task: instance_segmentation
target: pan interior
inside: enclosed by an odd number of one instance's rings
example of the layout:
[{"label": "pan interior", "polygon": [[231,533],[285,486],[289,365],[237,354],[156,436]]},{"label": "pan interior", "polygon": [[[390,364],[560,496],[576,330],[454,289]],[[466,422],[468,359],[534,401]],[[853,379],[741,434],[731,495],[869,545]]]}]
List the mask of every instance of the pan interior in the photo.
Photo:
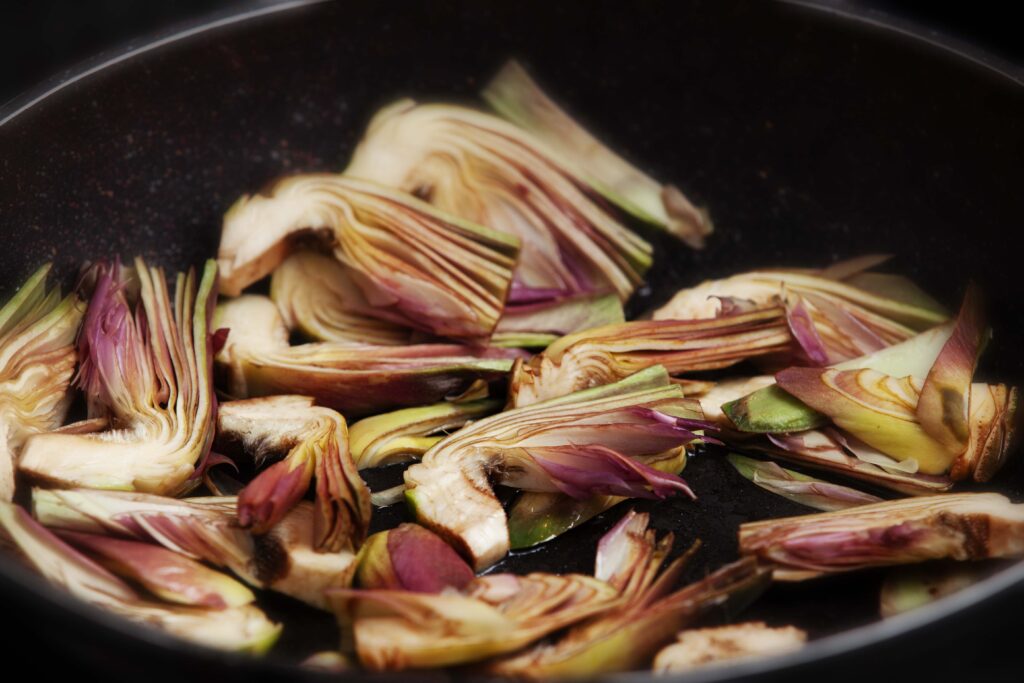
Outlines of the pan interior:
[{"label": "pan interior", "polygon": [[[656,3],[625,18],[619,3],[327,3],[269,15],[174,42],[109,67],[43,100],[0,128],[0,229],[9,248],[0,251],[0,289],[5,297],[39,263],[52,259],[68,283],[82,261],[139,254],[170,269],[193,265],[216,251],[221,215],[234,199],[287,172],[341,170],[375,109],[399,97],[475,103],[477,90],[507,57],[516,56],[571,110],[615,148],[659,178],[673,181],[712,212],[718,232],[699,254],[660,238],[649,287],[630,304],[635,313],[663,301],[680,287],[758,266],[812,266],[863,253],[892,253],[891,269],[910,276],[946,304],[954,307],[968,280],[977,280],[989,298],[995,332],[980,375],[1020,383],[1024,329],[1016,225],[1024,210],[1019,184],[1024,135],[1024,99],[1018,86],[996,74],[905,38],[789,5],[731,2]],[[634,505],[652,513],[654,527],[676,531],[679,550],[698,537],[705,546],[684,577],[691,580],[736,557],[736,526],[743,521],[805,513],[806,509],[747,484],[711,449],[695,456],[684,474],[699,498]],[[817,638],[877,620],[879,572],[866,572],[802,585],[773,587],[747,615],[805,627]],[[590,571],[596,541],[626,509],[622,505],[549,545],[509,557],[496,570]],[[289,622],[277,655],[293,660],[336,644],[332,621],[283,598],[267,596],[270,615]],[[1003,472],[995,488],[1024,500],[1024,470],[1018,461]],[[397,506],[377,514],[377,528],[396,524],[405,514]],[[374,473],[383,482],[396,473]]]}]

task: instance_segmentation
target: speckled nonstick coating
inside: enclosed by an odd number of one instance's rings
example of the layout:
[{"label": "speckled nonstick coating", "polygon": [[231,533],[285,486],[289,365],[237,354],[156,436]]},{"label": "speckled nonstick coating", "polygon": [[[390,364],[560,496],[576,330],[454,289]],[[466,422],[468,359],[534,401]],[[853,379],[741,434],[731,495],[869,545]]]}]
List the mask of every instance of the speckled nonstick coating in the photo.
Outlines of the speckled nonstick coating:
[{"label": "speckled nonstick coating", "polygon": [[[621,3],[352,2],[296,7],[208,30],[129,57],[62,88],[0,125],[0,291],[5,297],[40,262],[53,259],[67,283],[83,260],[140,254],[171,269],[197,264],[216,250],[221,214],[235,198],[286,172],[341,170],[373,111],[399,96],[467,103],[507,56],[518,56],[551,92],[614,147],[711,209],[718,231],[699,254],[661,237],[649,287],[630,304],[635,313],[664,300],[679,287],[755,266],[813,265],[868,252],[893,253],[892,270],[910,275],[951,307],[970,279],[978,281],[990,298],[996,333],[983,365],[982,375],[1021,382],[1024,341],[1019,235],[1024,199],[1021,185],[1024,148],[1024,96],[1019,82],[956,55],[896,33],[805,8],[761,2],[654,2],[623,15]],[[221,680],[282,675],[279,665],[336,644],[334,621],[278,596],[266,596],[267,609],[289,625],[270,658],[260,663],[200,650],[132,629],[63,598],[14,567],[0,561],[0,591],[57,632],[74,632],[66,646],[92,660],[117,647],[119,674],[146,671],[146,676],[214,674]],[[636,504],[652,513],[655,527],[676,532],[679,550],[698,537],[705,545],[686,575],[690,580],[736,557],[736,525],[746,520],[803,513],[805,509],[746,483],[711,450],[695,456],[683,474],[700,498]],[[818,637],[874,622],[880,573],[869,572],[770,590],[748,614],[802,626]],[[627,508],[624,504],[545,547],[511,556],[498,569],[589,571],[596,541]],[[776,665],[811,666],[828,651],[868,645],[882,633],[863,629]],[[1024,498],[1024,472],[1018,463],[1002,475],[996,488]],[[377,514],[375,528],[395,524],[406,513],[398,506]],[[981,605],[1021,596],[1020,581]],[[372,474],[383,482],[397,473]]]}]

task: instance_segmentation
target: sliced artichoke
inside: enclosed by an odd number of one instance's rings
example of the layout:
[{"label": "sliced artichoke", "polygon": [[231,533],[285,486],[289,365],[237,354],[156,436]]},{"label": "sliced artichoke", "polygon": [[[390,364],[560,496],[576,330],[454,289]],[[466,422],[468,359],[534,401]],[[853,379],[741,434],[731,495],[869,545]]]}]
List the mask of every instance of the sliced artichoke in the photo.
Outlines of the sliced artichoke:
[{"label": "sliced artichoke", "polygon": [[[870,369],[848,370],[830,369],[790,368],[775,376],[780,387],[813,409],[829,418],[840,428],[899,461],[914,458],[921,472],[933,475],[942,475],[950,470],[954,461],[966,451],[971,431],[967,423],[978,418],[970,413],[973,374],[987,334],[976,291],[970,288],[949,336],[938,353],[923,382],[902,373],[893,376]],[[1005,402],[991,413],[1001,416],[1007,409]],[[1008,400],[1013,391],[1003,393]],[[993,395],[981,388],[987,398]]]},{"label": "sliced artichoke", "polygon": [[561,157],[577,166],[596,191],[620,208],[640,219],[658,226],[695,248],[702,248],[713,227],[706,211],[697,208],[673,185],[662,185],[614,153],[581,126],[544,93],[518,62],[513,60],[506,63],[482,93],[484,100],[502,116],[535,136]]},{"label": "sliced artichoke", "polygon": [[255,536],[238,526],[235,497],[174,499],[145,494],[81,489],[63,490],[33,489],[34,514],[44,525],[57,529],[109,535],[158,544],[177,553],[229,569],[249,585],[280,592],[322,609],[326,608],[324,590],[349,586],[355,569],[355,555],[348,551],[321,553],[312,544],[315,515],[314,505],[300,501],[267,535]]},{"label": "sliced artichoke", "polygon": [[493,655],[511,652],[566,626],[619,605],[627,583],[620,575],[624,562],[617,547],[612,555],[598,551],[598,576],[594,578],[576,574],[560,575],[536,573],[525,576],[493,574],[473,579],[471,570],[454,556],[435,563],[433,555],[452,552],[439,538],[414,525],[404,525],[371,538],[363,550],[359,578],[363,586],[374,590],[331,591],[330,597],[340,620],[353,631],[356,651],[363,665],[373,670],[394,670],[412,667],[436,667],[482,660]]},{"label": "sliced artichoke", "polygon": [[321,651],[311,655],[301,662],[300,666],[304,668],[331,673],[339,673],[348,671],[354,668],[353,664],[347,656],[337,651]]},{"label": "sliced artichoke", "polygon": [[[207,456],[212,442],[215,405],[212,376],[212,342],[208,327],[215,303],[216,263],[208,261],[197,285],[194,272],[177,275],[173,303],[162,271],[137,259],[133,274],[119,264],[98,267],[96,284],[79,339],[80,372],[77,380],[88,400],[90,417],[106,417],[110,423],[110,430],[84,434],[64,433],[38,434],[26,441],[19,468],[35,480],[57,485],[179,494],[199,482],[194,476],[197,464]],[[137,302],[128,294],[136,279],[139,291]]]},{"label": "sliced artichoke", "polygon": [[763,452],[774,458],[817,469],[842,475],[907,495],[928,495],[948,491],[954,483],[950,477],[929,475],[917,471],[916,461],[911,459],[901,462],[835,429],[809,430],[791,434],[769,434],[766,441],[736,442],[746,447]]},{"label": "sliced artichoke", "polygon": [[360,312],[443,336],[474,339],[486,338],[492,333],[505,304],[518,251],[517,240],[439,211],[409,195],[376,184],[337,175],[298,175],[278,181],[266,194],[241,197],[225,215],[218,257],[221,292],[234,296],[281,264],[299,233],[314,232],[323,235],[369,305]]},{"label": "sliced artichoke", "polygon": [[807,633],[793,626],[769,627],[762,622],[748,622],[739,624],[710,628],[686,630],[678,634],[677,641],[660,651],[655,658],[653,668],[658,674],[677,674],[713,664],[745,659],[775,656],[792,652],[801,649],[807,641]]},{"label": "sliced artichoke", "polygon": [[758,306],[785,305],[791,331],[802,350],[805,359],[819,365],[832,364],[862,356],[910,338],[916,333],[943,322],[948,316],[941,307],[907,280],[893,276],[881,276],[863,272],[886,258],[865,257],[838,264],[824,270],[777,270],[755,271],[719,280],[707,281],[695,287],[679,291],[670,302],[655,312],[654,319],[696,319],[713,317],[721,310],[724,301],[745,301]]},{"label": "sliced artichoke", "polygon": [[816,370],[792,368],[778,375],[781,386],[805,403],[826,415],[841,429],[896,461],[911,464],[910,471],[935,476],[947,476],[953,481],[970,477],[982,482],[992,477],[1012,451],[1018,390],[1001,385],[969,384],[968,399],[962,403],[968,407],[968,434],[962,450],[952,451],[926,433],[915,409],[919,404],[920,386],[910,377],[898,379],[869,370],[854,371]]},{"label": "sliced artichoke", "polygon": [[461,590],[474,579],[474,572],[459,555],[437,535],[419,525],[404,523],[395,528],[377,533],[370,537],[359,553],[354,582],[363,589],[398,590],[426,593],[441,593],[447,588]]},{"label": "sliced artichoke", "polygon": [[356,652],[363,666],[372,670],[400,670],[408,668],[432,668],[477,661],[499,654],[515,651],[553,632],[608,609],[618,601],[618,592],[605,582],[583,575],[532,574],[524,576],[494,574],[475,579],[461,592],[433,594],[394,590],[332,590],[329,595],[335,610],[344,622],[352,621]]},{"label": "sliced artichoke", "polygon": [[735,454],[729,454],[728,460],[743,477],[760,487],[771,492],[803,505],[824,511],[840,510],[867,504],[881,502],[882,498],[844,486],[834,484],[783,468],[773,462],[761,461]]},{"label": "sliced artichoke", "polygon": [[[525,549],[553,539],[629,498],[621,496],[599,495],[578,499],[562,493],[534,492],[524,492],[516,500],[508,511],[508,525],[511,550]],[[652,456],[641,456],[637,458],[645,464],[667,474],[681,474],[687,460],[686,447],[680,447]]]},{"label": "sliced artichoke", "polygon": [[167,602],[216,609],[241,606],[253,602],[255,598],[249,589],[230,577],[186,556],[149,543],[115,538],[98,534],[63,531],[58,534],[62,539],[89,555],[111,571],[136,583]]},{"label": "sliced artichoke", "polygon": [[501,410],[503,402],[497,399],[479,399],[467,401],[445,401],[427,406],[408,408],[366,418],[355,423],[349,431],[349,442],[353,458],[360,470],[418,459],[428,450],[448,434],[457,430],[472,420],[488,416]]},{"label": "sliced artichoke", "polygon": [[550,299],[507,306],[491,340],[492,344],[509,347],[544,348],[556,340],[559,336],[587,329],[624,322],[622,303],[616,295],[583,294],[571,297]]},{"label": "sliced artichoke", "polygon": [[1024,504],[1016,505],[1003,496],[992,493],[961,493],[894,500],[833,512],[742,524],[739,533],[740,551],[776,567],[775,577],[782,580],[800,580],[828,573],[847,571],[876,566],[906,564],[938,559],[971,560],[1024,556]]},{"label": "sliced artichoke", "polygon": [[405,470],[406,500],[418,522],[440,534],[480,570],[502,558],[510,548],[505,512],[491,489],[491,479],[527,491],[561,492],[582,499],[597,494],[660,499],[677,492],[693,495],[682,479],[644,464],[637,456],[656,454],[700,439],[692,430],[705,428],[697,402],[683,397],[681,388],[670,383],[664,368],[656,366],[612,384],[511,410],[474,422],[430,448],[421,461]]},{"label": "sliced artichoke", "polygon": [[318,404],[337,410],[349,418],[402,407],[429,404],[463,393],[478,380],[491,381],[504,377],[511,369],[512,359],[522,354],[513,350],[471,347],[454,344],[420,344],[400,347],[324,342],[289,346],[287,330],[273,302],[262,296],[247,295],[221,303],[214,319],[217,327],[230,329],[227,340],[216,360],[228,373],[228,391],[235,399],[280,394],[300,394],[314,397]]},{"label": "sliced artichoke", "polygon": [[568,678],[582,679],[647,666],[654,654],[680,630],[712,609],[728,604],[730,611],[736,611],[762,592],[770,581],[771,574],[748,558],[721,568],[700,581],[671,592],[686,561],[696,552],[699,543],[659,572],[674,542],[671,533],[656,541],[655,531],[648,529],[648,516],[631,511],[599,543],[595,575],[619,589],[622,600],[620,604],[574,626],[558,640],[497,661],[488,666],[489,673],[533,680]]},{"label": "sliced artichoke", "polygon": [[890,570],[883,581],[880,593],[880,615],[885,618],[908,612],[960,591],[988,577],[995,569],[991,563],[981,562],[968,564],[955,562],[942,562],[898,567]]},{"label": "sliced artichoke", "polygon": [[[698,396],[706,419],[718,426],[723,427],[734,428],[733,424],[722,410],[724,405],[748,396],[755,397],[758,391],[775,384],[774,377],[770,375],[757,375],[752,377],[741,377],[726,379],[716,383],[707,389],[699,392]],[[777,390],[781,395],[788,397],[783,391]],[[687,395],[693,395],[692,391],[687,391]]]},{"label": "sliced artichoke", "polygon": [[0,310],[0,502],[12,500],[15,486],[14,474],[18,456],[26,440],[30,435],[54,430],[60,426],[66,414],[71,397],[68,392],[77,359],[74,341],[86,307],[73,293],[62,299],[58,288],[47,288],[47,279],[51,268],[49,264],[38,269]]},{"label": "sliced artichoke", "polygon": [[[827,418],[773,384],[761,387],[744,397],[726,396],[720,406],[732,425],[741,431],[756,433],[789,433],[818,428],[828,424]],[[905,341],[864,356],[833,365],[836,370],[855,370],[866,369],[894,376],[912,376],[923,381],[953,333],[956,324],[951,321],[919,334]]]},{"label": "sliced artichoke", "polygon": [[583,331],[563,337],[548,347],[542,354],[519,366],[512,379],[509,402],[518,407],[599,385],[613,383],[643,368],[661,364],[672,374],[728,367],[748,358],[787,351],[792,341],[782,308],[770,308],[698,321],[671,320],[626,322]]},{"label": "sliced artichoke", "polygon": [[0,501],[0,535],[8,535],[31,566],[51,582],[62,587],[79,599],[115,613],[129,620],[165,631],[180,638],[213,648],[262,653],[272,646],[281,632],[281,626],[273,623],[257,608],[251,604],[212,609],[160,603],[143,598],[124,582],[71,547],[33,519],[23,509]]},{"label": "sliced artichoke", "polygon": [[344,266],[331,256],[308,250],[300,250],[290,255],[273,271],[270,293],[288,329],[298,331],[312,340],[381,345],[401,345],[410,343],[411,333],[410,328],[370,315],[371,306]]},{"label": "sliced artichoke", "polygon": [[218,411],[218,436],[237,440],[260,461],[271,455],[288,454],[282,459],[261,472],[238,494],[239,523],[257,534],[264,534],[277,524],[305,496],[311,481],[315,478],[315,499],[314,548],[321,551],[354,550],[365,539],[369,525],[371,510],[369,490],[358,474],[348,446],[348,434],[344,418],[333,410],[312,405],[314,400],[299,396],[274,396],[223,403]]},{"label": "sliced artichoke", "polygon": [[[812,449],[803,430],[820,427],[830,422],[840,429],[836,436],[810,437],[815,441],[839,440],[843,448],[860,459],[893,470],[955,480],[972,477],[977,481],[987,480],[1004,463],[1012,447],[1017,399],[1016,388],[970,382],[987,333],[978,311],[978,296],[971,288],[954,322],[892,348],[829,368],[792,367],[775,375],[778,384],[721,407],[742,431],[791,432],[771,435],[772,442],[786,451],[802,451],[806,457]],[[912,349],[921,353],[918,357],[907,356]],[[896,361],[907,360],[902,367]]]},{"label": "sliced artichoke", "polygon": [[958,453],[950,451],[927,435],[916,418],[915,411],[921,386],[910,377],[896,378],[870,370],[844,371],[809,368],[790,368],[775,376],[782,388],[805,404],[830,418],[838,427],[898,461],[914,459],[918,470],[926,474],[939,475],[948,472]]},{"label": "sliced artichoke", "polygon": [[508,304],[517,304],[593,292],[614,292],[624,301],[641,282],[652,261],[652,246],[621,222],[620,216],[573,163],[563,160],[544,143],[514,125],[489,114],[458,106],[421,104],[405,99],[382,109],[371,122],[346,171],[346,175],[375,181],[413,194],[450,213],[518,238],[522,247]]}]

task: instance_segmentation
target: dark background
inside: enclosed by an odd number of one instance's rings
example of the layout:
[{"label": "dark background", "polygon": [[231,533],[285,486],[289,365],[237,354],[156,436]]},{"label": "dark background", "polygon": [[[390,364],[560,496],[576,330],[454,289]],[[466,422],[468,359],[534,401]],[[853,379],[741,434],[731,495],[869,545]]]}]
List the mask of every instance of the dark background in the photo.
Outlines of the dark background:
[{"label": "dark background", "polygon": [[[26,89],[104,51],[181,23],[238,8],[274,4],[273,0],[243,2],[227,0],[61,0],[40,1],[20,0],[13,3],[5,3],[0,21],[0,103],[4,103]],[[961,2],[915,2],[907,0],[823,0],[820,4],[842,7],[866,7],[907,19],[943,35],[983,46],[989,53],[1024,67],[1024,41],[1020,39],[1019,23],[1013,16],[1016,3],[983,1]]]},{"label": "dark background", "polygon": [[[4,102],[40,82],[55,77],[85,59],[161,30],[207,15],[228,12],[234,8],[264,4],[200,0],[169,2],[138,0],[58,0],[5,6],[0,24],[0,102]],[[938,33],[984,46],[991,54],[1024,66],[1024,41],[1010,32],[1015,25],[1007,7],[1001,8],[994,3],[976,2],[951,5],[874,1],[823,3],[844,7],[868,7],[909,19]],[[1019,645],[1020,631],[1009,630],[981,644],[967,632],[960,648],[936,645],[935,661],[915,663],[903,673],[891,669],[879,680],[895,680],[905,674],[915,680],[1021,680]],[[61,644],[26,637],[19,624],[0,623],[21,636],[5,642],[4,650],[12,656],[8,666],[20,661],[35,669],[12,675],[12,679],[33,676],[73,675],[90,680],[74,663],[65,660]],[[848,680],[849,672],[836,672],[831,681]],[[870,662],[860,664],[870,669]],[[790,680],[805,680],[798,676]]]}]

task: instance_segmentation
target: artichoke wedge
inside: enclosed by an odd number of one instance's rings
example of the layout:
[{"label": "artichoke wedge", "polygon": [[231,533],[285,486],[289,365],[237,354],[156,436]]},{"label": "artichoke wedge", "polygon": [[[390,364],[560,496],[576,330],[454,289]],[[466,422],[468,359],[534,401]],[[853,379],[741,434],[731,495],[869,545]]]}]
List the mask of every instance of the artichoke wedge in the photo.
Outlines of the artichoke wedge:
[{"label": "artichoke wedge", "polygon": [[353,457],[360,470],[420,459],[424,453],[450,433],[456,431],[469,422],[499,412],[504,404],[501,400],[487,398],[467,401],[446,401],[427,406],[408,408],[366,418],[355,423],[349,431],[349,443]]},{"label": "artichoke wedge", "polygon": [[791,367],[776,374],[777,384],[721,406],[723,411],[742,432],[767,432],[773,446],[813,461],[815,451],[826,453],[839,449],[888,471],[955,481],[968,478],[985,482],[1002,466],[1011,451],[1016,424],[1017,388],[972,382],[978,357],[989,334],[980,316],[978,295],[971,287],[955,320],[893,347],[829,368]]},{"label": "artichoke wedge", "polygon": [[106,535],[158,544],[177,553],[229,569],[250,586],[273,590],[303,601],[317,608],[326,609],[324,590],[350,586],[355,566],[355,555],[348,551],[322,553],[316,550],[312,543],[316,512],[310,502],[299,502],[267,535],[255,536],[238,526],[235,497],[196,497],[183,500],[145,494],[82,489],[62,490],[33,489],[34,514],[46,526],[56,529]]},{"label": "artichoke wedge", "polygon": [[517,239],[440,212],[414,197],[375,184],[337,175],[320,174],[289,177],[279,181],[264,195],[244,196],[226,213],[218,256],[221,292],[235,297],[248,285],[265,276],[284,260],[298,234],[311,232],[321,234],[369,305],[360,312],[441,336],[483,340],[491,335],[504,307],[519,247]]},{"label": "artichoke wedge", "polygon": [[541,645],[488,665],[488,673],[530,680],[581,679],[648,666],[653,655],[680,630],[715,608],[725,607],[734,613],[758,596],[770,582],[771,572],[758,567],[750,558],[725,566],[697,582],[676,590],[672,590],[686,562],[697,550],[699,543],[660,570],[674,542],[671,532],[660,539],[648,527],[648,516],[631,511],[599,542],[595,576],[606,581],[619,590],[622,603],[574,626],[555,642]]},{"label": "artichoke wedge", "polygon": [[[95,287],[78,341],[81,367],[77,380],[87,397],[90,417],[107,417],[111,429],[89,434],[55,433],[32,436],[24,446],[19,468],[34,480],[65,487],[79,486],[177,495],[200,481],[194,475],[197,463],[206,458],[212,442],[215,407],[212,374],[213,352],[209,324],[215,301],[216,264],[208,261],[198,282],[194,272],[178,275],[172,300],[162,269],[149,267],[139,258],[132,273],[120,265],[98,267]],[[137,282],[139,294],[136,302],[129,292]]]},{"label": "artichoke wedge", "polygon": [[510,404],[519,407],[595,386],[612,383],[646,367],[662,364],[670,374],[725,368],[749,358],[788,351],[792,342],[783,309],[778,307],[702,320],[631,321],[582,331],[563,337],[552,344],[541,354],[519,366],[513,376],[510,397]]},{"label": "artichoke wedge", "polygon": [[949,561],[897,567],[889,571],[883,581],[879,597],[880,615],[885,618],[911,611],[960,591],[987,578],[1000,568],[1002,561],[968,563]]},{"label": "artichoke wedge", "polygon": [[[562,493],[524,492],[515,501],[508,512],[508,524],[511,549],[516,550],[527,548],[549,541],[574,528],[616,505],[630,499],[622,496],[599,495],[578,499]],[[687,461],[686,447],[680,447],[652,456],[641,456],[637,458],[646,465],[669,474],[680,474]]]},{"label": "artichoke wedge", "polygon": [[1012,504],[1006,497],[992,493],[961,493],[894,500],[833,512],[742,524],[739,533],[740,551],[776,567],[775,577],[782,580],[800,580],[828,573],[848,571],[875,566],[906,564],[938,559],[971,560],[1023,556],[1024,552],[1024,504]]},{"label": "artichoke wedge", "polygon": [[[827,418],[793,397],[771,382],[744,396],[727,395],[714,397],[731,424],[741,431],[755,433],[789,433],[818,428],[828,424]],[[924,380],[952,335],[955,328],[954,322],[950,321],[921,333],[905,341],[864,356],[834,365],[836,370],[855,370],[866,369],[893,376],[910,376]],[[706,397],[701,400],[706,406],[712,397]],[[714,414],[712,407],[706,407],[710,414]]]},{"label": "artichoke wedge", "polygon": [[708,281],[677,293],[670,302],[654,313],[654,319],[697,319],[715,317],[723,308],[739,302],[757,306],[784,305],[791,330],[802,351],[802,360],[818,365],[827,365],[862,356],[910,338],[918,332],[942,323],[949,317],[944,310],[908,280],[895,276],[865,272],[887,257],[863,257],[839,263],[822,270],[776,270],[754,271],[719,280]]},{"label": "artichoke wedge", "polygon": [[625,301],[639,284],[652,262],[652,246],[622,222],[620,215],[572,162],[565,161],[539,139],[496,116],[463,107],[401,100],[379,111],[371,122],[344,174],[377,182],[417,195],[442,210],[517,238],[522,247],[508,301],[512,305],[581,294],[613,292]]},{"label": "artichoke wedge", "polygon": [[598,494],[661,499],[677,492],[694,495],[680,478],[644,464],[637,456],[657,454],[701,439],[694,431],[706,428],[697,402],[683,397],[681,388],[671,383],[663,367],[654,366],[618,382],[511,410],[474,422],[430,448],[420,462],[405,470],[406,500],[417,521],[440,535],[460,551],[479,572],[503,557],[510,547],[505,512],[491,489],[492,480],[527,491],[561,492],[582,499]]},{"label": "artichoke wedge", "polygon": [[377,590],[331,591],[330,598],[340,620],[354,631],[356,653],[365,667],[375,670],[395,670],[413,667],[435,667],[479,661],[497,655],[511,653],[543,637],[585,619],[621,606],[627,593],[636,560],[633,551],[640,541],[626,537],[609,549],[605,540],[599,544],[596,577],[573,574],[559,575],[536,573],[523,576],[502,573],[473,578],[470,570],[451,557],[438,562],[430,555],[450,553],[450,547],[429,552],[428,546],[443,542],[420,527],[404,524],[397,529],[374,536],[361,553],[366,555],[361,564],[370,564],[370,582],[363,585]]},{"label": "artichoke wedge", "polygon": [[256,598],[249,589],[234,579],[191,558],[153,544],[132,540],[120,539],[98,534],[63,531],[57,534],[64,540],[93,558],[111,571],[140,585],[167,602],[216,609],[241,606],[253,602]]},{"label": "artichoke wedge", "polygon": [[697,249],[701,248],[713,228],[707,212],[697,208],[673,185],[662,185],[614,153],[581,126],[544,93],[519,63],[514,60],[507,62],[482,93],[483,97],[498,114],[535,136],[563,159],[570,161],[580,169],[595,190],[619,208],[639,219],[657,226]]},{"label": "artichoke wedge", "polygon": [[735,454],[729,454],[728,461],[743,477],[761,488],[803,505],[824,511],[834,511],[883,501],[879,497],[858,491],[849,487],[834,484],[783,468],[773,462],[757,460]]},{"label": "artichoke wedge", "polygon": [[449,587],[460,591],[475,578],[473,571],[465,561],[447,544],[439,536],[419,525],[404,523],[397,527],[372,535],[361,549],[357,559],[355,582],[361,589],[400,590],[425,593],[440,593]]},{"label": "artichoke wedge", "polygon": [[493,574],[475,579],[460,592],[434,594],[396,590],[331,590],[328,594],[335,611],[343,622],[352,623],[356,652],[363,666],[372,670],[400,670],[408,668],[433,668],[478,661],[496,655],[515,651],[547,635],[612,607],[619,599],[618,593],[611,585],[592,577],[576,574],[558,575],[537,573],[524,576]]},{"label": "artichoke wedge", "polygon": [[[917,471],[916,461],[912,459],[901,462],[835,429],[829,428],[820,430],[814,429],[791,434],[768,434],[764,440],[738,440],[736,444],[765,453],[773,458],[824,471],[842,475],[907,495],[927,495],[948,491],[953,485],[952,479],[945,475],[928,475]],[[723,438],[730,439],[727,433],[722,433]]]},{"label": "artichoke wedge", "polygon": [[273,302],[263,296],[246,295],[223,302],[216,310],[216,327],[229,330],[225,345],[217,357],[218,364],[228,373],[228,391],[235,399],[280,394],[299,394],[313,397],[318,404],[338,411],[349,418],[410,406],[431,404],[465,392],[478,380],[491,381],[504,378],[521,352],[509,349],[480,348],[447,343],[410,345],[400,347],[328,342],[289,346],[287,330]]},{"label": "artichoke wedge", "polygon": [[[281,626],[273,623],[253,604],[205,608],[157,602],[141,596],[126,583],[70,546],[36,521],[22,509],[0,501],[0,534],[10,538],[29,564],[47,579],[82,600],[143,625],[156,628],[183,639],[217,649],[263,653],[273,645],[281,631]],[[172,568],[158,562],[150,567],[150,571],[177,571],[180,567]],[[211,575],[193,572],[187,578],[191,583]],[[222,585],[222,576],[216,581]]]},{"label": "artichoke wedge", "polygon": [[498,346],[533,348],[543,348],[554,342],[559,336],[587,329],[625,322],[622,303],[616,295],[584,294],[570,297],[549,299],[531,303],[523,303],[507,306],[492,338],[491,343]]},{"label": "artichoke wedge", "polygon": [[710,628],[685,630],[678,634],[677,641],[659,652],[654,661],[653,670],[659,674],[676,674],[715,664],[745,659],[775,656],[802,649],[807,639],[807,633],[793,626],[769,627],[762,622],[747,622],[739,624]]},{"label": "artichoke wedge", "polygon": [[37,270],[0,310],[0,502],[12,500],[15,484],[14,475],[18,454],[29,435],[51,431],[59,427],[63,421],[71,398],[68,392],[77,359],[74,343],[86,306],[73,294],[61,299],[59,289],[47,287],[47,279],[52,266],[46,265]]},{"label": "artichoke wedge", "polygon": [[313,399],[299,396],[274,396],[223,403],[218,412],[218,438],[235,439],[260,462],[269,456],[287,453],[284,458],[259,473],[238,495],[239,524],[257,534],[264,534],[281,520],[306,494],[311,481],[315,478],[315,499],[314,548],[321,551],[354,550],[365,540],[370,520],[370,491],[358,474],[348,447],[348,435],[344,418],[335,411],[313,405]]},{"label": "artichoke wedge", "polygon": [[369,314],[371,306],[343,265],[331,256],[308,250],[300,250],[289,255],[272,273],[270,293],[288,329],[298,331],[311,340],[381,345],[403,345],[411,342],[411,329]]}]

